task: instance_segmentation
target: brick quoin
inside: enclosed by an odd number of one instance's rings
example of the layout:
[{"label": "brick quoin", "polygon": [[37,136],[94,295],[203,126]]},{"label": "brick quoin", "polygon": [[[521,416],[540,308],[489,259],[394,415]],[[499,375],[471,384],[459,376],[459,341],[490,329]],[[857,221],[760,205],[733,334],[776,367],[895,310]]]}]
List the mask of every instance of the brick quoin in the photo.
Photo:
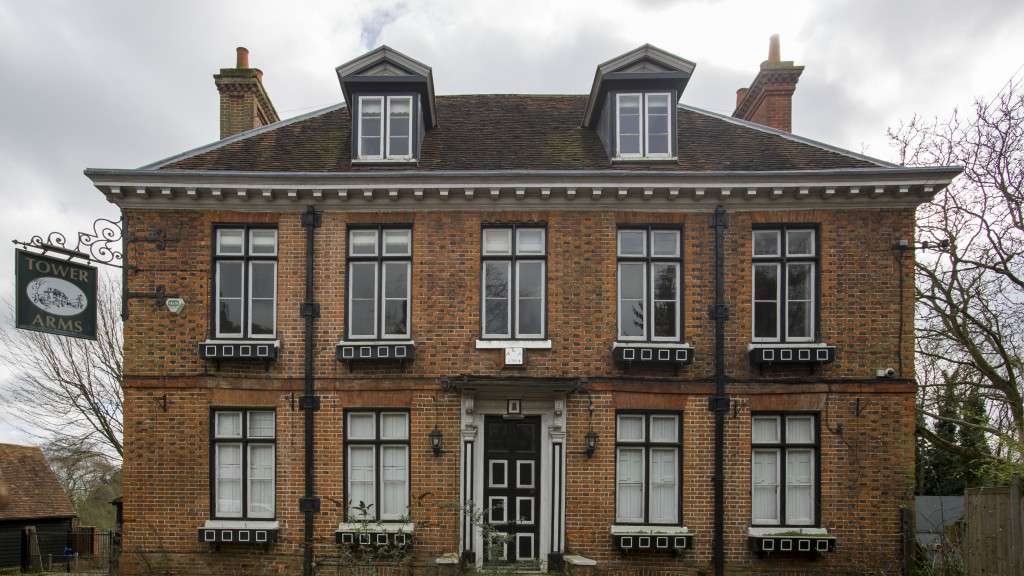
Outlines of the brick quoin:
[{"label": "brick quoin", "polygon": [[[660,568],[694,574],[707,571],[710,559],[713,417],[707,409],[713,328],[706,311],[712,297],[712,232],[706,214],[603,211],[347,213],[326,211],[316,237],[316,290],[322,313],[317,325],[315,371],[323,404],[316,421],[317,490],[324,504],[316,518],[317,554],[334,555],[333,532],[342,515],[343,457],[342,409],[403,407],[411,410],[411,518],[418,524],[416,558],[423,560],[458,550],[459,452],[459,394],[443,392],[438,379],[465,373],[545,378],[587,375],[595,411],[589,421],[587,395],[571,395],[567,404],[566,551],[598,560],[600,567],[626,575]],[[890,249],[895,239],[912,237],[913,209],[735,212],[726,233],[727,299],[732,311],[725,338],[734,409],[726,418],[726,545],[729,570],[759,572],[785,567],[787,573],[827,573],[865,568],[895,569],[899,561],[899,506],[911,501],[913,488],[912,296],[908,281],[901,295],[898,286],[899,267],[909,279],[912,262],[895,260]],[[296,503],[302,492],[302,415],[295,403],[302,386],[302,322],[296,311],[303,298],[304,236],[297,212],[126,211],[135,236],[154,228],[176,231],[181,239],[161,251],[146,243],[129,243],[127,258],[139,268],[128,276],[130,291],[149,291],[159,284],[188,303],[174,316],[144,300],[131,300],[125,330],[125,574],[164,557],[177,573],[233,573],[248,562],[274,573],[294,573],[300,564],[301,518]],[[817,559],[760,559],[750,552],[747,537],[750,514],[750,411],[815,411],[821,418],[821,522],[840,542],[840,551]],[[821,232],[821,339],[840,350],[836,362],[813,369],[798,367],[766,373],[750,365],[745,352],[750,332],[750,230],[760,223],[815,223]],[[651,408],[677,410],[683,422],[681,518],[695,535],[695,549],[675,558],[663,554],[622,558],[612,546],[607,530],[614,521],[614,411]],[[681,225],[684,231],[684,337],[697,351],[696,362],[678,371],[618,367],[607,352],[615,334],[615,227],[637,223]],[[344,273],[347,225],[411,223],[414,237],[412,322],[418,357],[404,368],[368,365],[350,371],[334,357],[334,345],[342,336],[345,295]],[[282,540],[265,553],[225,544],[215,555],[194,534],[209,516],[209,410],[211,406],[274,407],[277,411],[277,513]],[[208,336],[213,224],[275,224],[279,230],[278,327],[283,352],[271,366],[200,360],[194,346]],[[499,351],[475,350],[479,329],[479,252],[481,227],[484,222],[544,223],[549,233],[548,319],[552,350],[528,350],[525,369],[503,369]],[[869,382],[878,367],[895,365],[903,354],[904,380]],[[437,425],[449,450],[435,458],[426,435]],[[584,438],[588,428],[600,433],[596,454],[586,458]]]}]

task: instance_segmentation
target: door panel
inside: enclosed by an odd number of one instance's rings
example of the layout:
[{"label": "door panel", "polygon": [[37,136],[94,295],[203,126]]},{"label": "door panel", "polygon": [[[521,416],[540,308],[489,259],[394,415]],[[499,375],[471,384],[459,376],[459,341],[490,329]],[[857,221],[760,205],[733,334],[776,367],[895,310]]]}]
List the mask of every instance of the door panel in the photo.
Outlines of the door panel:
[{"label": "door panel", "polygon": [[484,488],[485,518],[504,541],[500,546],[497,542],[485,542],[485,560],[489,563],[505,563],[534,561],[538,559],[539,537],[538,522],[540,495],[540,416],[534,416],[512,419],[489,415],[485,417]]}]

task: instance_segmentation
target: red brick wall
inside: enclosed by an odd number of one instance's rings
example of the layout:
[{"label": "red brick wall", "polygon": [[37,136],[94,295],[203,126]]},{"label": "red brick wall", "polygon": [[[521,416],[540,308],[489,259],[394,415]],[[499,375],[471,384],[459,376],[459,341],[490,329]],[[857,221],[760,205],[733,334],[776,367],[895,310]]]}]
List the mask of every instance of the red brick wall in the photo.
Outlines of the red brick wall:
[{"label": "red brick wall", "polygon": [[[342,410],[353,406],[411,408],[411,517],[417,524],[419,559],[458,550],[459,397],[440,390],[439,377],[461,375],[587,376],[595,408],[593,426],[600,435],[598,451],[590,461],[583,454],[588,396],[572,395],[567,408],[566,546],[624,574],[646,564],[693,572],[711,569],[713,418],[706,408],[712,370],[712,325],[706,318],[713,295],[713,236],[706,213],[550,212],[423,212],[398,214],[326,212],[316,237],[316,290],[322,313],[317,323],[315,373],[323,404],[316,417],[317,492],[324,500],[316,525],[317,556],[334,554],[333,531],[342,514]],[[733,212],[727,234],[727,366],[736,410],[727,417],[726,517],[728,562],[737,571],[774,571],[783,565],[751,556],[746,539],[750,502],[750,410],[815,410],[822,419],[822,524],[838,535],[840,551],[816,562],[787,562],[786,570],[813,572],[891,567],[898,561],[899,505],[913,497],[912,262],[898,260],[891,247],[895,239],[912,237],[913,211],[906,209]],[[145,299],[130,300],[126,332],[125,573],[145,573],[145,565],[166,560],[180,573],[239,573],[239,562],[256,562],[254,555],[226,546],[217,554],[196,541],[196,530],[209,516],[209,406],[272,406],[277,409],[278,459],[277,508],[283,539],[260,559],[282,569],[298,566],[303,527],[296,503],[302,492],[302,415],[293,405],[303,386],[302,322],[297,309],[303,298],[305,240],[297,211],[286,213],[129,211],[129,224],[135,238],[159,227],[178,239],[161,252],[151,242],[128,245],[130,291],[152,291],[158,284],[187,301],[177,316]],[[661,556],[623,562],[612,549],[607,527],[613,522],[614,412],[618,408],[677,408],[683,416],[683,520],[695,534],[695,549],[673,561]],[[750,333],[750,231],[752,223],[817,223],[821,233],[821,339],[838,347],[837,362],[814,370],[804,367],[764,372],[750,366],[745,355]],[[684,338],[696,348],[696,363],[680,370],[618,368],[609,357],[615,334],[615,224],[672,222],[684,225]],[[413,223],[414,239],[412,327],[417,359],[405,368],[370,366],[350,370],[334,358],[334,345],[343,334],[345,226],[354,223]],[[269,367],[199,360],[196,344],[209,336],[210,265],[212,225],[232,222],[277,223],[279,232],[278,317],[281,357]],[[479,247],[482,222],[544,222],[548,228],[548,330],[553,349],[527,351],[525,369],[503,371],[499,351],[478,351],[473,344],[479,333]],[[899,365],[901,349],[905,381],[874,382],[875,369]],[[447,452],[433,457],[426,434],[436,425],[443,431]],[[898,276],[901,265],[906,281],[900,294]],[[167,394],[167,412],[157,399]]]}]

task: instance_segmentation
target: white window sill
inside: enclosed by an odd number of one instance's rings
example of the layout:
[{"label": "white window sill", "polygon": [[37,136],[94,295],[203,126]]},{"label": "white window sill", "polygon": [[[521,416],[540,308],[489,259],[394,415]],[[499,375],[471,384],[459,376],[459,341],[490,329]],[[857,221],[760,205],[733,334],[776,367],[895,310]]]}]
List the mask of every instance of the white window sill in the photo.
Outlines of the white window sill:
[{"label": "white window sill", "polygon": [[341,522],[338,526],[336,532],[356,532],[379,533],[389,533],[387,534],[401,533],[412,534],[415,530],[415,524],[402,522],[381,522],[374,521],[370,522]]},{"label": "white window sill", "polygon": [[494,339],[477,339],[475,344],[476,349],[501,349],[512,348],[535,349],[552,349],[552,344],[551,340],[516,340]]},{"label": "white window sill", "polygon": [[239,344],[244,345],[257,343],[273,345],[275,347],[279,347],[279,340],[263,338],[237,339],[227,339],[215,338],[213,339],[208,339],[202,342],[201,345],[226,344]]},{"label": "white window sill", "polygon": [[649,341],[640,340],[634,341],[624,340],[620,340],[613,343],[613,348],[634,348],[638,347],[666,349],[692,349],[692,346],[688,343]]},{"label": "white window sill", "polygon": [[748,527],[748,535],[752,537],[792,536],[798,535],[809,536],[828,536],[829,534],[826,528],[810,527],[752,527]]},{"label": "white window sill", "polygon": [[611,525],[611,535],[642,536],[653,536],[657,535],[664,536],[678,536],[691,535],[689,530],[686,526],[664,525]]},{"label": "white window sill", "polygon": [[337,346],[359,346],[382,345],[415,345],[415,341],[410,339],[395,339],[393,340],[340,340],[337,344]]},{"label": "white window sill", "polygon": [[652,163],[665,162],[678,162],[678,156],[659,156],[653,157],[637,156],[635,157],[615,157],[611,158],[611,163],[642,162]]},{"label": "white window sill", "polygon": [[353,164],[417,164],[418,160],[414,158],[405,158],[395,159],[381,158],[379,159],[354,159],[350,162]]},{"label": "white window sill", "polygon": [[574,566],[596,566],[597,562],[595,560],[578,555],[569,554],[563,557],[563,561],[567,564]]},{"label": "white window sill", "polygon": [[447,553],[443,555],[434,559],[435,565],[455,565],[459,564],[460,560],[458,553]]},{"label": "white window sill", "polygon": [[269,530],[279,530],[279,522],[275,520],[207,520],[201,529],[230,529]]},{"label": "white window sill", "polygon": [[829,347],[828,343],[808,341],[804,342],[798,341],[789,341],[785,342],[755,342],[748,344],[748,351],[759,349],[786,348],[822,348]]}]

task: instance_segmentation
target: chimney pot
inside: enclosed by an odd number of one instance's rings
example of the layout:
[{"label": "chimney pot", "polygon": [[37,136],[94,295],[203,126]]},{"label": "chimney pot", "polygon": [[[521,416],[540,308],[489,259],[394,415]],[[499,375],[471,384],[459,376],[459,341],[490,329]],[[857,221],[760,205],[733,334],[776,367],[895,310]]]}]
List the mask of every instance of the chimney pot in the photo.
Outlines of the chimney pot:
[{"label": "chimney pot", "polygon": [[241,69],[245,69],[249,68],[249,52],[247,48],[243,47],[236,47],[236,68]]},{"label": "chimney pot", "polygon": [[768,63],[779,63],[781,59],[780,48],[780,38],[778,34],[774,34],[770,36],[770,41],[768,59]]}]

